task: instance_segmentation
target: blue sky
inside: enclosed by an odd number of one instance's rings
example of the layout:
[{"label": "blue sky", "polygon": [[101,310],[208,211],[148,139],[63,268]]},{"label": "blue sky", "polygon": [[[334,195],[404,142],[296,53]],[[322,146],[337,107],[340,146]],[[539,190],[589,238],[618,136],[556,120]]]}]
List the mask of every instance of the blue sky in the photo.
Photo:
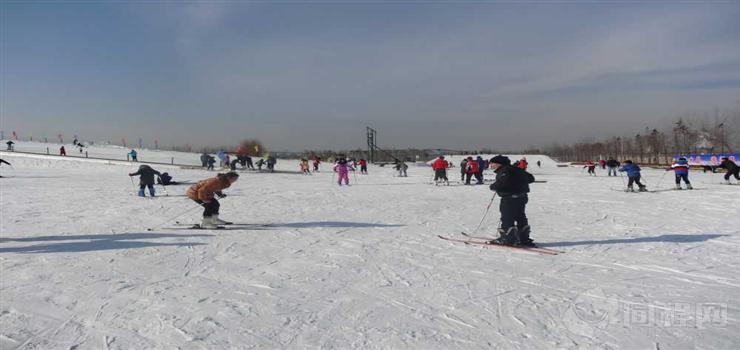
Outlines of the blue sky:
[{"label": "blue sky", "polygon": [[4,2],[0,3],[0,129],[36,136],[77,133],[94,140],[158,139],[162,145],[214,145],[235,143],[243,137],[257,137],[276,150],[363,148],[365,125],[378,128],[381,145],[399,147],[495,148],[510,149],[636,131],[688,112],[740,107],[740,2],[547,2],[215,2]]}]

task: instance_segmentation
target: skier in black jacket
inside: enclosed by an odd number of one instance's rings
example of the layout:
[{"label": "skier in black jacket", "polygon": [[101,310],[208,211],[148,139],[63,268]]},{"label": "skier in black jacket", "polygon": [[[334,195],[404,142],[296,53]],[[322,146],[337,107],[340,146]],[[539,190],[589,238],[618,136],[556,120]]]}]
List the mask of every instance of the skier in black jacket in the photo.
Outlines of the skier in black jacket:
[{"label": "skier in black jacket", "polygon": [[606,165],[609,169],[608,170],[608,176],[617,176],[617,170],[621,163],[613,158],[610,158],[610,159],[606,161]]},{"label": "skier in black jacket", "polygon": [[157,171],[147,165],[141,165],[137,172],[128,174],[129,176],[133,176],[140,175],[140,180],[138,196],[145,197],[144,187],[148,187],[150,195],[153,197],[155,196],[155,191],[154,186],[155,180],[154,176],[157,175],[158,177],[162,175]]},{"label": "skier in black jacket", "polygon": [[530,239],[530,228],[525,212],[526,205],[528,201],[529,184],[535,180],[533,175],[517,167],[511,166],[510,158],[500,155],[491,158],[490,163],[496,174],[495,182],[490,187],[491,190],[496,192],[500,198],[501,228],[498,230],[501,237],[489,243],[512,245],[534,246],[533,240]]},{"label": "skier in black jacket", "polygon": [[727,157],[721,157],[722,161],[718,167],[723,168],[727,170],[724,178],[727,184],[730,184],[730,176],[734,176],[736,180],[740,181],[740,167],[735,163]]}]

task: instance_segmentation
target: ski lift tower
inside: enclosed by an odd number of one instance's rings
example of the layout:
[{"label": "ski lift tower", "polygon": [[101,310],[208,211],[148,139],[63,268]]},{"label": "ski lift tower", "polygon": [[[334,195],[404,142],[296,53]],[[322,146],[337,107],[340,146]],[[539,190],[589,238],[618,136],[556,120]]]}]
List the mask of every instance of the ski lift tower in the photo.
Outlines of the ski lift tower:
[{"label": "ski lift tower", "polygon": [[369,127],[366,127],[367,135],[368,157],[368,161],[371,163],[375,163],[376,159],[377,139],[377,131]]}]

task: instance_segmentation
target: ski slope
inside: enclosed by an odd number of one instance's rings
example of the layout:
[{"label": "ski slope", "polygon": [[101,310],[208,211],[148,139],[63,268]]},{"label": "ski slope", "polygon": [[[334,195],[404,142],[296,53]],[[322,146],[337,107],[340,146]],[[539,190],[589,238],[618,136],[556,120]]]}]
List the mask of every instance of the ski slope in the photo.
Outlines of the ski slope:
[{"label": "ski slope", "polygon": [[[735,349],[740,341],[740,256],[740,186],[719,185],[720,176],[693,172],[691,178],[697,190],[648,193],[622,193],[623,178],[587,177],[580,168],[557,168],[552,163],[531,170],[542,183],[533,183],[528,212],[536,242],[565,253],[554,256],[454,243],[436,238],[437,234],[461,239],[459,232],[476,227],[492,196],[487,186],[431,186],[431,169],[411,167],[408,178],[396,178],[392,169],[370,166],[370,176],[351,176],[352,187],[338,187],[328,171],[309,176],[244,172],[221,202],[221,217],[239,223],[264,223],[272,226],[241,230],[179,230],[173,221],[198,222],[201,210],[183,196],[187,186],[170,186],[155,199],[137,198],[128,175],[138,166],[32,158],[2,154],[14,167],[1,166],[0,186],[0,349],[308,349]],[[649,188],[672,186],[672,175],[656,169],[644,171]],[[212,176],[213,172],[162,167],[180,181],[192,181]],[[498,221],[497,199],[480,234],[493,234]],[[298,161],[279,160],[278,169],[297,170]]]}]

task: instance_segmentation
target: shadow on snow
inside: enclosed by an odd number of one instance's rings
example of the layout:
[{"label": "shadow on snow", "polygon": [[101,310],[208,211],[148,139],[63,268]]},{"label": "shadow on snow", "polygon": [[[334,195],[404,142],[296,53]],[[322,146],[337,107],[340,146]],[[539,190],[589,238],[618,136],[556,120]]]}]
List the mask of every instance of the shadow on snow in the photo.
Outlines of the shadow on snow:
[{"label": "shadow on snow", "polygon": [[316,222],[307,222],[285,223],[277,223],[269,224],[268,227],[275,227],[298,228],[314,228],[318,227],[341,228],[372,228],[395,227],[401,227],[406,225],[388,224],[372,223],[350,222],[328,221],[318,221]]},{"label": "shadow on snow", "polygon": [[121,234],[87,235],[68,235],[15,238],[0,238],[0,242],[39,242],[62,241],[80,241],[78,242],[65,242],[41,244],[21,247],[14,247],[0,248],[0,253],[52,253],[83,252],[107,250],[128,249],[169,246],[189,246],[206,245],[203,243],[191,242],[169,243],[137,241],[143,239],[174,238],[199,237],[210,237],[214,235],[203,234],[183,235],[175,234],[153,233],[123,233]]},{"label": "shadow on snow", "polygon": [[690,235],[668,234],[651,237],[642,237],[626,239],[595,240],[577,241],[554,242],[544,243],[537,243],[538,246],[543,247],[563,247],[585,245],[625,244],[640,243],[653,243],[657,242],[674,243],[688,243],[703,242],[728,235],[720,234],[698,234]]}]

